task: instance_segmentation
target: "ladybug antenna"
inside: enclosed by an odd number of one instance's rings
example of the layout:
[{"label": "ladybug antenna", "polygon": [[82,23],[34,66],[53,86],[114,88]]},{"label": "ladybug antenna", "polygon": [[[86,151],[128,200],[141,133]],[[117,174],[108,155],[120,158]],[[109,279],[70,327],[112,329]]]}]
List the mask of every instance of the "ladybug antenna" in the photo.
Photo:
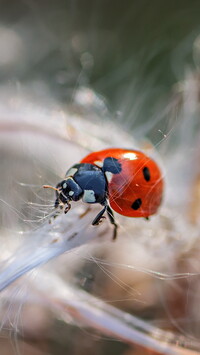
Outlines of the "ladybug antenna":
[{"label": "ladybug antenna", "polygon": [[56,191],[60,190],[59,189],[49,185],[43,185],[43,188],[48,188],[52,189]]}]

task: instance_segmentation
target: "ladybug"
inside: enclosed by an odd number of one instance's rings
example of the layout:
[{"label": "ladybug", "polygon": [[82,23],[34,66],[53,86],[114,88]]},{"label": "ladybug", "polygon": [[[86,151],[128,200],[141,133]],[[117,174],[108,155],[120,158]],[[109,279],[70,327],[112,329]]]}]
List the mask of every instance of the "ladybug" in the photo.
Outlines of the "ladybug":
[{"label": "ladybug", "polygon": [[71,207],[70,202],[82,199],[83,202],[90,204],[98,203],[102,205],[103,209],[99,212],[92,222],[92,225],[98,225],[104,217],[106,211],[111,224],[114,226],[113,239],[116,239],[118,226],[114,217],[113,210],[122,215],[129,217],[144,217],[147,219],[151,215],[156,213],[162,199],[163,191],[163,180],[161,172],[157,164],[150,158],[140,151],[134,150],[113,148],[91,153],[88,155],[78,164],[73,165],[67,172],[64,179],[55,188],[47,185],[43,186],[53,188],[56,192],[55,208],[65,206],[64,212],[67,213]]}]

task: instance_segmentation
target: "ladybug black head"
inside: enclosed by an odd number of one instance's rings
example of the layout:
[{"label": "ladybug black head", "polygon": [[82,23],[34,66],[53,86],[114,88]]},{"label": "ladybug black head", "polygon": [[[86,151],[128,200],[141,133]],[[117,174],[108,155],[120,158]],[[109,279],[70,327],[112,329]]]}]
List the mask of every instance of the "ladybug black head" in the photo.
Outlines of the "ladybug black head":
[{"label": "ladybug black head", "polygon": [[56,189],[56,194],[55,207],[59,207],[58,206],[60,203],[67,204],[71,201],[77,201],[81,198],[83,193],[82,190],[78,184],[74,181],[72,177],[68,177],[57,184]]},{"label": "ladybug black head", "polygon": [[59,182],[56,187],[56,194],[55,207],[59,207],[57,206],[62,202],[64,204],[66,204],[70,199],[68,194],[70,190],[65,180]]}]

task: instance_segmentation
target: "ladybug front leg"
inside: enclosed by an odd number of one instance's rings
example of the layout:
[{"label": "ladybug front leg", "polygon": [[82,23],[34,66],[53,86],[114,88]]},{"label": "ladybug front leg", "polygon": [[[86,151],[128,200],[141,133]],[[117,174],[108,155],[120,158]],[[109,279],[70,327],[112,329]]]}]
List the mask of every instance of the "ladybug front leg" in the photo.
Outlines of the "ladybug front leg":
[{"label": "ladybug front leg", "polygon": [[115,220],[115,218],[112,210],[108,204],[106,207],[106,208],[109,219],[112,225],[114,226],[113,239],[114,241],[117,237],[117,232],[118,226]]},{"label": "ladybug front leg", "polygon": [[116,222],[115,221],[114,215],[112,209],[107,205],[106,204],[102,211],[100,211],[93,221],[92,224],[93,225],[97,225],[101,222],[103,218],[105,218],[106,217],[102,215],[104,214],[106,210],[111,224],[114,226],[113,239],[114,240],[116,239],[117,235],[117,230],[118,226]]},{"label": "ladybug front leg", "polygon": [[66,208],[65,206],[64,212],[65,214],[70,210],[71,206],[71,205],[68,201]]},{"label": "ladybug front leg", "polygon": [[94,219],[92,223],[92,225],[99,225],[97,224],[101,223],[102,219],[106,217],[102,215],[105,213],[105,212],[107,208],[107,204],[103,209],[103,210],[100,211]]}]

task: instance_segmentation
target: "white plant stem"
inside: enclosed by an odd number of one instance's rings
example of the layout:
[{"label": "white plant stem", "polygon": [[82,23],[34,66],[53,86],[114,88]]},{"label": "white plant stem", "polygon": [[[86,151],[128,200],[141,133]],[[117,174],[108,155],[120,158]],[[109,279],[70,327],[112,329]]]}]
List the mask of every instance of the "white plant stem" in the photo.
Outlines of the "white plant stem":
[{"label": "white plant stem", "polygon": [[134,316],[116,308],[82,290],[71,287],[62,281],[58,276],[45,273],[40,271],[37,277],[37,282],[35,285],[40,295],[42,301],[49,305],[53,311],[57,313],[60,318],[67,323],[69,323],[70,316],[78,326],[88,327],[99,332],[103,335],[108,337],[112,337],[133,346],[137,345],[168,355],[182,355],[186,353],[182,346],[187,347],[187,355],[196,355],[200,353],[190,349],[199,348],[199,342],[187,339],[183,336],[178,336],[168,331],[164,331]]},{"label": "white plant stem", "polygon": [[74,209],[71,215],[73,219],[73,226],[69,224],[69,219],[72,223],[72,220],[63,215],[57,217],[52,224],[47,223],[34,232],[30,232],[28,238],[29,240],[24,239],[21,247],[13,252],[12,257],[5,262],[3,264],[0,274],[0,292],[9,285],[26,273],[35,268],[46,263],[50,260],[62,254],[96,239],[97,240],[98,233],[101,229],[90,226],[91,220],[91,214],[84,216],[84,220],[80,218],[80,214],[76,213],[77,209]]}]

